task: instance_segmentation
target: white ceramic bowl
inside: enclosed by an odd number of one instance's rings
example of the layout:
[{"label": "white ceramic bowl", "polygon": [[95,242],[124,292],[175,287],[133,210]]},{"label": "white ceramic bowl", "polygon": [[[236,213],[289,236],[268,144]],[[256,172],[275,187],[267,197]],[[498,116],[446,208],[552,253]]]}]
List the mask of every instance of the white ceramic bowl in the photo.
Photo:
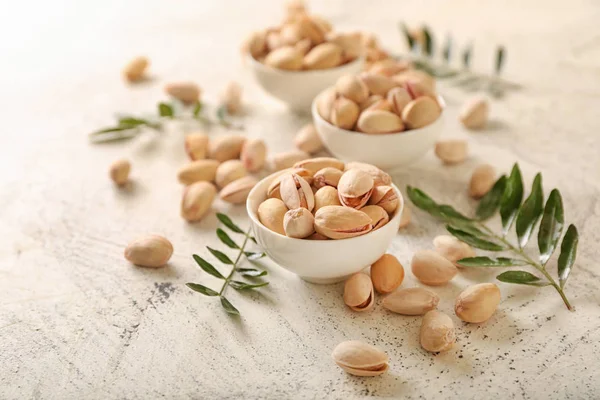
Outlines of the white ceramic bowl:
[{"label": "white ceramic bowl", "polygon": [[[315,127],[326,147],[335,157],[344,161],[359,161],[375,165],[380,168],[389,170],[411,164],[423,156],[432,148],[443,129],[445,115],[444,111],[437,120],[431,124],[419,129],[408,130],[400,133],[382,134],[366,134],[339,128],[324,120],[318,113],[315,99],[312,106],[312,114]],[[439,96],[438,100],[445,109],[444,100]]]},{"label": "white ceramic bowl", "polygon": [[356,74],[363,70],[364,63],[364,59],[360,58],[338,67],[320,70],[298,71],[289,71],[272,68],[257,61],[252,56],[247,56],[247,62],[250,67],[252,73],[263,89],[271,95],[287,104],[292,110],[308,112],[312,102],[316,95],[334,84],[338,78],[346,74]]},{"label": "white ceramic bowl", "polygon": [[393,185],[399,200],[399,205],[389,222],[381,228],[358,237],[338,240],[311,240],[290,238],[270,230],[260,223],[257,213],[259,205],[267,198],[266,193],[271,182],[287,171],[280,171],[265,178],[258,183],[249,194],[246,205],[248,214],[252,222],[254,234],[258,243],[273,261],[311,283],[326,284],[339,282],[370,265],[384,254],[398,231],[404,204],[403,198],[397,187]]}]

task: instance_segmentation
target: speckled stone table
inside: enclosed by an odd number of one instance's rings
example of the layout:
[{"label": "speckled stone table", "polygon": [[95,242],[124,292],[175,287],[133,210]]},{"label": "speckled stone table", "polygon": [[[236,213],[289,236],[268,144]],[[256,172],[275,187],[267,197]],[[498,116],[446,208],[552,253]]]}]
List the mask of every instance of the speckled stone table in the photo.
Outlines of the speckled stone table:
[{"label": "speckled stone table", "polygon": [[[90,146],[86,133],[111,122],[115,112],[150,112],[160,98],[163,82],[190,78],[202,86],[210,103],[229,79],[238,79],[245,87],[247,135],[264,138],[273,152],[291,149],[292,136],[308,117],[292,115],[260,91],[245,73],[239,59],[238,44],[245,32],[277,21],[283,12],[280,1],[91,1],[57,0],[34,4],[17,1],[5,6],[0,26],[1,148],[0,190],[0,399],[302,398],[479,398],[584,399],[600,397],[600,316],[597,261],[600,236],[600,121],[600,38],[598,30],[600,6],[588,1],[506,1],[494,3],[467,0],[435,1],[336,0],[314,4],[314,11],[329,18],[340,29],[363,29],[377,32],[388,49],[403,51],[396,22],[428,23],[440,38],[450,31],[458,45],[474,40],[476,68],[490,69],[495,44],[504,44],[508,50],[506,77],[524,87],[493,103],[493,122],[485,133],[466,133],[456,121],[457,108],[468,95],[448,82],[440,85],[449,103],[446,137],[468,137],[471,155],[464,165],[443,168],[432,154],[394,175],[395,183],[419,185],[438,198],[468,212],[473,205],[464,192],[471,169],[484,160],[505,172],[518,160],[528,183],[537,171],[543,171],[545,188],[560,187],[568,221],[576,223],[581,235],[578,261],[566,289],[577,311],[568,313],[553,290],[501,285],[502,304],[491,320],[481,325],[465,325],[452,314],[453,298],[469,283],[494,280],[493,272],[465,271],[438,292],[442,298],[440,309],[451,315],[459,331],[455,349],[435,356],[422,350],[417,342],[420,319],[387,314],[378,303],[373,313],[352,313],[342,304],[342,285],[316,286],[268,263],[270,287],[252,295],[229,294],[243,315],[238,321],[227,316],[218,304],[185,288],[184,282],[195,281],[212,287],[218,283],[194,266],[191,253],[206,255],[205,245],[221,247],[213,232],[219,223],[213,213],[199,224],[188,225],[178,216],[181,189],[174,175],[185,159],[181,141],[188,126],[176,126],[163,136],[107,146]],[[359,338],[386,350],[392,363],[389,373],[372,379],[350,377],[334,365],[329,355],[337,342]],[[176,250],[168,267],[156,271],[133,267],[122,258],[123,246],[133,237],[148,232],[162,233],[173,241]],[[413,224],[396,237],[390,249],[406,267],[414,250],[431,247],[431,239],[444,228],[426,214],[415,210]],[[134,88],[125,87],[119,75],[123,62],[135,54],[147,54],[152,60],[153,81]],[[106,176],[109,163],[123,156],[133,160],[133,189],[117,192]],[[229,212],[242,226],[248,223],[244,210],[216,202],[213,208]],[[418,284],[408,272],[404,286]]]}]

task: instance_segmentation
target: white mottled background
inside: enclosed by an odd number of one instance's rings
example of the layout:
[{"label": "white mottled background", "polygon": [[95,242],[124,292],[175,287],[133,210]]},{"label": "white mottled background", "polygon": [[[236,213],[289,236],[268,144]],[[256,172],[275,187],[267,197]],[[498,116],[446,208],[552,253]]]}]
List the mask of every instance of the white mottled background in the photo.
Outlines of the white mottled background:
[{"label": "white mottled background", "polygon": [[[444,169],[432,155],[394,177],[397,184],[416,184],[465,211],[473,207],[464,192],[470,171],[478,162],[489,161],[505,172],[518,160],[528,182],[542,170],[546,189],[561,188],[568,221],[576,223],[581,235],[579,258],[566,290],[578,311],[568,313],[553,290],[501,285],[504,300],[495,316],[484,325],[464,325],[452,313],[453,297],[471,282],[493,281],[494,273],[467,271],[440,290],[442,310],[451,314],[460,333],[454,350],[435,356],[418,347],[419,319],[390,315],[379,306],[372,313],[352,314],[341,301],[342,285],[314,286],[271,264],[270,286],[259,294],[228,295],[243,315],[237,322],[226,315],[218,304],[185,288],[184,282],[218,283],[194,266],[191,253],[207,254],[204,245],[220,246],[213,233],[218,221],[213,215],[193,226],[179,219],[180,187],[174,176],[185,160],[182,144],[185,127],[176,127],[160,138],[98,147],[88,144],[86,133],[111,122],[115,112],[147,112],[162,98],[161,86],[168,80],[193,79],[205,89],[205,99],[212,102],[229,78],[241,81],[246,89],[248,135],[264,138],[273,152],[291,149],[291,138],[307,118],[289,114],[281,105],[263,95],[244,72],[237,50],[244,33],[280,20],[283,5],[276,1],[56,1],[3,2],[0,18],[0,322],[0,399],[298,398],[533,398],[537,399],[596,398],[600,390],[600,316],[597,261],[600,236],[600,123],[597,118],[600,107],[600,6],[595,1],[424,1],[346,0],[313,2],[313,10],[329,19],[340,29],[366,29],[381,35],[385,46],[397,52],[405,50],[397,32],[397,22],[428,23],[440,38],[450,31],[458,44],[474,40],[476,66],[490,69],[495,43],[508,48],[506,76],[525,88],[493,103],[493,129],[473,135],[462,130],[454,117],[466,95],[450,85],[440,85],[451,107],[445,136],[468,137],[472,155],[464,165]],[[329,354],[338,341],[359,337],[384,349],[392,359],[389,374],[367,380],[346,375],[332,363]],[[173,241],[176,251],[167,269],[149,270],[132,267],[121,256],[128,240],[147,232],[163,233]],[[390,251],[408,266],[412,252],[431,246],[431,237],[444,231],[441,225],[417,210],[412,226],[396,238]],[[119,77],[123,63],[138,53],[150,56],[155,82],[129,89]],[[117,192],[106,176],[109,163],[120,156],[133,159],[134,191]],[[241,207],[229,211],[241,225],[248,225]],[[416,284],[409,272],[404,285]]]}]

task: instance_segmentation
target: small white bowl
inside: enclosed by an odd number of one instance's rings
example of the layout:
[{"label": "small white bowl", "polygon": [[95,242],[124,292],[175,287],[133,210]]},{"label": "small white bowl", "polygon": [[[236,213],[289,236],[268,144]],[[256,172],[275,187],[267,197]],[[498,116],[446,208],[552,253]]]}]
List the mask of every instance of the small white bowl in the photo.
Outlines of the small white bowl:
[{"label": "small white bowl", "polygon": [[[358,161],[375,165],[380,168],[389,170],[411,164],[423,156],[432,148],[443,130],[445,114],[443,111],[438,119],[431,124],[419,129],[408,130],[403,132],[386,134],[368,134],[342,129],[335,126],[324,120],[318,113],[315,99],[312,106],[312,114],[315,127],[326,147],[335,157],[344,161]],[[445,108],[444,98],[438,97],[440,104]]]},{"label": "small white bowl", "polygon": [[254,234],[258,243],[264,250],[270,258],[284,268],[298,275],[304,280],[312,283],[327,284],[343,281],[353,274],[360,271],[373,263],[385,253],[399,228],[400,220],[404,205],[403,197],[396,186],[392,185],[399,199],[399,205],[389,222],[381,228],[358,237],[338,240],[311,240],[290,238],[272,231],[260,223],[257,213],[258,207],[267,197],[266,193],[269,185],[275,179],[287,171],[284,170],[271,175],[260,181],[250,192],[246,204],[248,214],[252,222]]},{"label": "small white bowl", "polygon": [[248,64],[255,78],[266,92],[287,104],[292,110],[308,112],[312,102],[316,95],[336,82],[338,78],[346,74],[356,74],[363,70],[364,63],[364,59],[360,58],[338,67],[319,70],[297,71],[289,71],[272,68],[257,61],[252,57],[248,55]]}]

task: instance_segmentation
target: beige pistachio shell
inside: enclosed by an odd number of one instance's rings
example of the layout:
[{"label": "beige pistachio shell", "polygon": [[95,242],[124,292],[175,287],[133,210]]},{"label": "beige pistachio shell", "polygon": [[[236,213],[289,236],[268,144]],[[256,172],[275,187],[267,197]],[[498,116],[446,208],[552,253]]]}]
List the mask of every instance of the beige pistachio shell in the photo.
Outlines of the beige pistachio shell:
[{"label": "beige pistachio shell", "polygon": [[418,129],[429,125],[435,121],[440,117],[442,111],[441,108],[437,102],[429,97],[420,97],[414,100],[413,100],[406,104],[402,111],[402,119],[408,129]]},{"label": "beige pistachio shell", "polygon": [[336,44],[332,43],[323,43],[316,46],[307,53],[303,58],[302,64],[305,69],[312,70],[332,68],[341,64],[343,60],[342,55],[342,48]]},{"label": "beige pistachio shell", "polygon": [[453,345],[456,339],[456,337],[454,325],[450,317],[443,313],[436,310],[431,310],[426,313],[423,318],[420,330],[420,342],[422,347],[426,350],[432,352],[441,352],[449,350]]},{"label": "beige pistachio shell", "polygon": [[357,123],[357,127],[360,132],[371,134],[379,134],[401,132],[405,128],[402,120],[399,116],[389,111],[381,110],[376,110],[367,109],[361,113]]},{"label": "beige pistachio shell", "polygon": [[369,106],[366,110],[379,110],[383,111],[394,112],[392,106],[392,105],[388,100],[384,99],[383,99],[376,102]]},{"label": "beige pistachio shell", "polygon": [[483,283],[470,286],[458,295],[455,304],[455,314],[462,320],[471,323],[481,323],[486,321],[494,314],[501,299],[501,295],[499,287],[492,283]]},{"label": "beige pistachio shell", "polygon": [[331,32],[333,28],[331,23],[329,21],[322,17],[317,15],[311,15],[310,17],[313,22],[317,25],[320,31],[325,33],[326,34]]},{"label": "beige pistachio shell", "polygon": [[449,261],[455,263],[462,258],[473,257],[476,255],[473,249],[467,244],[457,239],[456,237],[448,235],[441,235],[434,238],[433,242],[436,252],[441,255]]},{"label": "beige pistachio shell", "polygon": [[125,67],[123,71],[123,74],[126,80],[130,82],[136,82],[141,81],[144,77],[145,72],[149,64],[149,60],[145,57],[139,56],[131,60]]},{"label": "beige pistachio shell", "polygon": [[319,23],[313,18],[307,15],[303,15],[298,19],[298,23],[300,27],[303,38],[309,38],[313,45],[319,45],[324,42],[326,32],[325,31],[326,27]]},{"label": "beige pistachio shell", "polygon": [[109,169],[109,175],[111,179],[116,185],[121,186],[125,185],[128,181],[131,168],[131,164],[128,160],[122,159],[123,160],[118,160],[112,163]]},{"label": "beige pistachio shell", "polygon": [[288,210],[284,203],[280,199],[274,198],[269,198],[260,204],[257,212],[260,222],[269,229],[282,235],[286,234],[284,230],[283,220],[285,215]]},{"label": "beige pistachio shell", "polygon": [[379,75],[383,75],[389,77],[393,76],[407,70],[412,67],[411,62],[406,60],[398,60],[390,58],[374,62],[369,68],[367,72]]},{"label": "beige pistachio shell", "polygon": [[280,39],[284,45],[294,45],[304,38],[301,25],[298,23],[290,23],[283,26],[280,31]]},{"label": "beige pistachio shell", "polygon": [[179,182],[185,185],[189,185],[195,182],[202,181],[214,181],[216,176],[216,171],[220,163],[216,160],[201,160],[193,161],[182,167],[178,173],[178,178]]},{"label": "beige pistachio shell", "polygon": [[316,102],[317,110],[320,116],[327,122],[331,123],[331,116],[333,108],[334,102],[337,97],[337,93],[335,88],[330,88],[325,91],[318,96]]},{"label": "beige pistachio shell", "polygon": [[416,79],[410,79],[405,81],[402,87],[405,88],[410,95],[412,99],[417,99],[417,98],[425,96],[430,98],[437,102],[437,94],[434,89],[426,82],[422,80]]},{"label": "beige pistachio shell", "polygon": [[389,222],[389,216],[386,211],[382,208],[374,205],[369,205],[371,206],[366,206],[360,209],[360,210],[368,215],[371,219],[371,223],[373,226],[373,230],[377,230]]},{"label": "beige pistachio shell", "polygon": [[295,146],[300,150],[310,154],[318,152],[323,149],[323,143],[314,125],[312,123],[304,126],[299,130],[295,137],[294,142]]},{"label": "beige pistachio shell", "polygon": [[418,83],[427,87],[430,92],[436,92],[436,85],[435,78],[423,71],[415,69],[408,69],[394,75],[392,78],[397,84],[401,85],[405,85],[409,82],[414,84],[418,82]]},{"label": "beige pistachio shell", "polygon": [[378,293],[385,294],[390,293],[397,289],[402,284],[404,277],[404,269],[403,267],[396,257],[390,254],[385,254],[378,259],[375,263],[371,265],[371,277],[374,288]]},{"label": "beige pistachio shell", "polygon": [[292,46],[282,46],[275,49],[268,54],[265,59],[265,64],[273,68],[285,70],[298,70],[302,69],[303,59],[303,55],[299,50]]},{"label": "beige pistachio shell", "polygon": [[189,157],[193,161],[203,159],[205,159],[207,155],[209,143],[209,137],[204,133],[193,133],[186,136],[184,144],[185,150]]},{"label": "beige pistachio shell", "polygon": [[359,107],[361,112],[367,109],[373,105],[376,104],[382,100],[384,100],[384,97],[380,95],[370,95],[366,100],[359,104]]},{"label": "beige pistachio shell", "polygon": [[429,311],[436,309],[440,299],[438,295],[431,291],[420,287],[400,289],[392,293],[384,298],[382,303],[383,307],[395,313],[406,315],[422,315]]},{"label": "beige pistachio shell", "polygon": [[490,191],[494,184],[496,179],[496,172],[494,167],[488,164],[480,165],[474,170],[470,180],[469,187],[469,192],[470,196],[476,199],[482,198],[485,195]]},{"label": "beige pistachio shell", "polygon": [[403,109],[412,101],[412,99],[409,93],[405,88],[401,87],[395,87],[388,92],[387,97],[388,102],[391,103],[392,111],[401,117]]},{"label": "beige pistachio shell", "polygon": [[301,55],[304,56],[309,52],[312,47],[312,42],[308,39],[303,39],[299,41],[294,45],[294,46]]},{"label": "beige pistachio shell", "polygon": [[371,205],[377,205],[381,207],[385,210],[391,215],[395,212],[399,205],[399,200],[397,196],[396,192],[393,187],[384,185],[374,187],[373,191],[369,199],[368,204]]},{"label": "beige pistachio shell", "polygon": [[463,162],[467,158],[468,152],[468,145],[466,140],[456,139],[439,140],[435,146],[435,153],[438,158],[445,164],[458,164]]},{"label": "beige pistachio shell", "polygon": [[343,129],[352,130],[357,121],[359,117],[360,110],[357,104],[350,100],[346,98],[341,96],[336,99],[333,104],[331,112],[331,123],[336,126]]},{"label": "beige pistachio shell", "polygon": [[183,193],[180,212],[182,217],[189,222],[193,222],[201,220],[211,207],[211,206],[216,195],[216,187],[211,183],[203,181],[186,186]]},{"label": "beige pistachio shell", "polygon": [[[273,32],[268,32],[266,36],[266,44],[268,52],[272,53],[276,50],[281,48],[285,45],[278,31],[271,31]],[[266,56],[265,58],[265,64],[266,62]],[[289,46],[292,47],[294,46]],[[283,69],[285,68],[280,68]]]},{"label": "beige pistachio shell", "polygon": [[234,204],[240,204],[245,202],[247,198],[249,193],[258,181],[255,177],[251,176],[245,176],[234,181],[225,186],[220,192],[219,195],[220,199],[226,202]]},{"label": "beige pistachio shell", "polygon": [[314,195],[310,186],[305,179],[296,174],[291,173],[283,174],[280,180],[280,192],[281,198],[288,208],[289,209],[294,209],[302,207],[312,211],[314,207]]},{"label": "beige pistachio shell", "polygon": [[299,208],[287,211],[284,217],[284,226],[285,234],[289,237],[302,239],[311,235],[314,231],[314,217],[312,213],[305,208]]},{"label": "beige pistachio shell", "polygon": [[314,188],[319,189],[325,186],[331,186],[337,188],[339,181],[343,174],[343,172],[338,169],[330,167],[328,167],[320,170],[315,173],[313,177],[313,184]]},{"label": "beige pistachio shell", "polygon": [[340,201],[342,205],[353,208],[359,209],[366,205],[373,192],[374,186],[373,178],[367,173],[359,169],[351,169],[343,173],[340,179],[337,187]]},{"label": "beige pistachio shell", "polygon": [[390,57],[389,53],[381,49],[374,49],[368,48],[370,49],[366,49],[366,60],[368,64],[387,59]]},{"label": "beige pistachio shell", "polygon": [[295,168],[303,168],[308,170],[314,175],[318,171],[324,168],[330,167],[338,169],[342,171],[344,170],[344,163],[337,159],[329,157],[318,157],[296,162],[294,165]]},{"label": "beige pistachio shell", "polygon": [[418,280],[427,285],[434,286],[439,286],[444,285],[450,281],[456,274],[458,270],[454,264],[436,252],[429,250],[421,250],[416,252],[413,256],[411,264],[412,273]]},{"label": "beige pistachio shell", "polygon": [[489,102],[483,97],[477,96],[468,100],[463,106],[460,112],[459,116],[460,122],[468,129],[483,129],[487,123],[489,112]]},{"label": "beige pistachio shell", "polygon": [[222,162],[233,159],[239,159],[241,151],[246,139],[244,136],[238,135],[223,135],[215,138],[210,141],[208,151],[208,158]]},{"label": "beige pistachio shell", "polygon": [[297,150],[287,152],[279,153],[272,156],[270,160],[269,165],[271,171],[280,171],[294,166],[298,163],[309,158],[310,156],[309,154],[303,151]]},{"label": "beige pistachio shell", "polygon": [[[280,189],[281,180],[281,176],[272,181],[267,190],[267,197],[272,198],[281,198]],[[288,173],[296,174],[303,178],[307,183],[311,184],[313,180],[312,174],[308,170],[301,168],[292,168]]]},{"label": "beige pistachio shell", "polygon": [[332,239],[343,239],[362,235],[372,231],[371,219],[367,214],[349,207],[337,206],[324,206],[315,213],[315,230],[321,234]]},{"label": "beige pistachio shell", "polygon": [[363,54],[363,50],[361,42],[361,38],[360,33],[351,33],[349,34],[343,33],[332,32],[327,35],[327,40],[332,43],[339,45],[342,49],[343,53],[343,59],[346,61],[350,61],[355,59]]},{"label": "beige pistachio shell", "polygon": [[357,340],[343,342],[337,345],[332,354],[333,361],[348,373],[357,376],[377,376],[382,374],[388,370],[389,366],[389,359],[385,353],[373,346]]},{"label": "beige pistachio shell", "polygon": [[338,94],[358,104],[366,101],[369,96],[369,90],[365,83],[356,76],[357,75],[348,74],[342,76],[336,81],[335,88]]},{"label": "beige pistachio shell", "polygon": [[165,86],[165,92],[169,95],[177,99],[186,104],[192,104],[198,102],[200,98],[201,92],[200,88],[194,83],[190,82],[173,82],[175,83],[170,83]]},{"label": "beige pistachio shell", "polygon": [[232,182],[247,175],[247,171],[243,164],[241,160],[229,160],[222,163],[218,166],[216,171],[215,182],[220,189],[224,187],[231,182]]},{"label": "beige pistachio shell", "polygon": [[373,165],[365,163],[359,162],[348,162],[345,166],[345,170],[356,169],[364,171],[372,177],[374,182],[374,186],[390,185],[392,182],[391,176],[379,168]]},{"label": "beige pistachio shell", "polygon": [[410,224],[411,220],[411,216],[412,212],[410,208],[409,207],[405,205],[400,219],[399,229],[400,229],[404,228]]},{"label": "beige pistachio shell", "polygon": [[362,73],[358,76],[365,84],[368,87],[370,94],[376,95],[380,95],[384,97],[387,95],[388,91],[394,87],[398,86],[398,84],[388,77],[366,72],[368,73]]},{"label": "beige pistachio shell", "polygon": [[170,241],[163,237],[158,235],[147,235],[129,243],[125,249],[124,256],[128,261],[136,265],[146,267],[162,267],[168,262],[172,255],[173,251],[173,247]]},{"label": "beige pistachio shell", "polygon": [[318,191],[314,194],[315,200],[315,206],[314,211],[315,213],[320,209],[326,206],[341,206],[338,195],[337,189],[331,186],[325,186],[317,190]]},{"label": "beige pistachio shell", "polygon": [[245,168],[250,172],[256,172],[260,170],[264,167],[266,159],[267,153],[267,148],[265,142],[261,139],[254,138],[252,139],[247,139],[244,143],[242,147],[240,155],[240,159]]},{"label": "beige pistachio shell", "polygon": [[371,309],[374,303],[374,294],[372,282],[370,277],[363,273],[356,273],[349,278],[345,283],[343,297],[345,304],[355,311],[367,311]]},{"label": "beige pistachio shell", "polygon": [[221,96],[221,104],[224,104],[229,114],[236,114],[240,112],[242,107],[242,88],[239,83],[232,81],[227,84]]},{"label": "beige pistachio shell", "polygon": [[243,46],[242,50],[248,52],[255,59],[262,57],[266,54],[267,50],[266,37],[266,31],[258,31],[250,34],[250,35],[246,40]]}]

